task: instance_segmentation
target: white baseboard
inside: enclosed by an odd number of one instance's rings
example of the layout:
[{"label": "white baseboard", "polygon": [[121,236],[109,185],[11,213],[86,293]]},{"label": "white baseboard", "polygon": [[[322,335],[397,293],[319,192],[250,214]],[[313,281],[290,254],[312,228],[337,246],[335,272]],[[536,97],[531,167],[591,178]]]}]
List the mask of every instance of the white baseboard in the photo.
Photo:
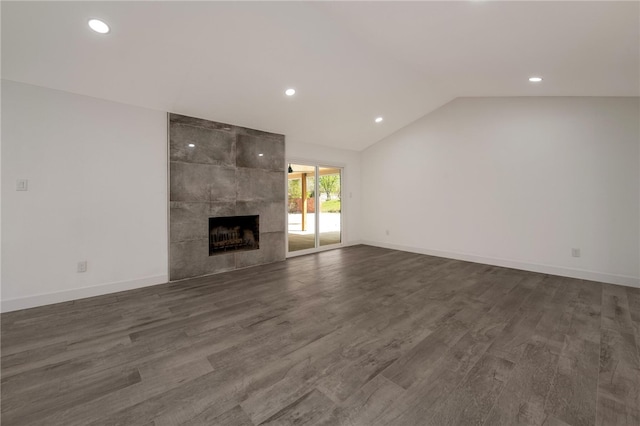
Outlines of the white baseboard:
[{"label": "white baseboard", "polygon": [[159,275],[157,276],[147,277],[134,280],[109,283],[92,286],[30,296],[26,297],[2,300],[0,304],[0,308],[2,312],[7,312],[63,302],[97,296],[154,285],[161,284],[168,282],[168,275]]},{"label": "white baseboard", "polygon": [[[548,274],[595,281],[640,288],[640,278],[636,277],[620,275],[555,266],[530,263],[506,259],[494,258],[468,254],[421,248],[364,240],[358,240],[344,244],[343,247],[361,244],[428,255],[517,269]],[[159,275],[133,280],[109,283],[88,287],[67,290],[19,298],[2,300],[0,304],[0,312],[7,312],[102,295],[160,284],[168,282],[168,275]]]},{"label": "white baseboard", "polygon": [[302,256],[317,253],[353,246],[363,244],[362,240],[355,240],[357,241],[352,241],[334,245],[308,249],[291,252],[287,252],[286,257],[287,259],[290,258]]},{"label": "white baseboard", "polygon": [[373,241],[363,240],[362,244],[391,249],[447,258],[523,270],[541,273],[574,278],[594,281],[640,288],[640,278],[631,276],[619,275],[585,270],[541,264],[530,263],[508,259],[494,258],[462,253],[444,251],[412,247]]}]

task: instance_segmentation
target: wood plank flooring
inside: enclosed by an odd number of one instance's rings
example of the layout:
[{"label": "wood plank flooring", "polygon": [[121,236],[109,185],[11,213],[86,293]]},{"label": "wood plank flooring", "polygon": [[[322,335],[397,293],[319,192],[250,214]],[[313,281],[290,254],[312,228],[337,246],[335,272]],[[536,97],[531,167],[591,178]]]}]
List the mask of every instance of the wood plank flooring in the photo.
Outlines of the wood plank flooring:
[{"label": "wood plank flooring", "polygon": [[5,314],[1,318],[1,419],[7,425],[367,425],[640,425],[640,289],[565,278],[365,246],[358,246],[290,259],[280,263],[191,280]]}]

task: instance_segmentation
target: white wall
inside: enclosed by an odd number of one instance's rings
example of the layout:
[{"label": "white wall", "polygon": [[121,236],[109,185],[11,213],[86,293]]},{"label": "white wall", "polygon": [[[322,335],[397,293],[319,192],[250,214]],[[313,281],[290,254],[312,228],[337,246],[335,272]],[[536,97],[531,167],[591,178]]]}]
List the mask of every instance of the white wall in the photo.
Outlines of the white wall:
[{"label": "white wall", "polygon": [[[534,97],[530,98],[463,98],[457,99],[364,151],[362,155],[362,239],[371,244],[486,263],[622,284],[639,286],[640,149],[639,98],[602,98]],[[581,248],[581,258],[571,257],[571,248]]]},{"label": "white wall", "polygon": [[[3,80],[2,91],[2,310],[6,311],[165,282],[167,278],[167,154],[165,113]],[[16,192],[16,179],[28,179],[28,192]],[[88,260],[87,273],[76,273],[79,260]]]},{"label": "white wall", "polygon": [[342,207],[344,216],[343,243],[347,245],[360,243],[360,221],[361,211],[360,206],[361,178],[360,152],[342,149],[338,149],[311,144],[286,142],[286,157],[287,161],[309,162],[310,164],[331,165],[344,167],[344,175],[341,187],[342,191]]},{"label": "white wall", "polygon": [[[456,100],[361,153],[315,145],[286,142],[287,159],[344,166],[345,244],[361,242],[443,256],[630,285],[639,285],[640,241],[640,131],[638,98],[465,98]],[[167,281],[167,158],[165,113],[3,80],[2,85],[2,204],[1,209],[2,231],[1,299],[3,312],[159,283]],[[28,192],[15,192],[16,179],[30,179]],[[76,273],[77,261],[88,260],[88,272]],[[580,258],[571,257],[572,246],[583,250]]]}]

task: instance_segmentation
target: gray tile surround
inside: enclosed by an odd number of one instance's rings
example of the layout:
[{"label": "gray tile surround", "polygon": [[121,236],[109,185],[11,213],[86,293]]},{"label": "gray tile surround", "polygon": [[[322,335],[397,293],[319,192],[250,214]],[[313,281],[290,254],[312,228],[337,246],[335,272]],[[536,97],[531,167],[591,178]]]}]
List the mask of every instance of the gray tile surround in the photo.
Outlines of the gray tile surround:
[{"label": "gray tile surround", "polygon": [[[169,252],[170,280],[178,280],[285,260],[285,205],[284,136],[175,114],[169,114],[170,246]],[[258,250],[236,252],[209,256],[208,245],[208,219],[213,216],[260,215],[260,246]]]},{"label": "gray tile surround", "polygon": [[[190,163],[199,163],[235,167],[236,166],[235,151],[234,147],[235,143],[233,132],[229,131],[209,129],[195,126],[172,122],[170,128],[170,158],[174,161],[182,161]],[[196,145],[195,149],[188,146],[191,142]]]},{"label": "gray tile surround", "polygon": [[284,143],[278,140],[274,140],[245,135],[239,135],[236,141],[236,163],[238,167],[269,170],[278,172],[283,170],[284,153]]},{"label": "gray tile surround", "polygon": [[236,187],[237,173],[234,168],[196,163],[191,163],[171,161],[170,166],[170,200],[173,201],[218,203],[219,202],[232,202],[236,200]]}]

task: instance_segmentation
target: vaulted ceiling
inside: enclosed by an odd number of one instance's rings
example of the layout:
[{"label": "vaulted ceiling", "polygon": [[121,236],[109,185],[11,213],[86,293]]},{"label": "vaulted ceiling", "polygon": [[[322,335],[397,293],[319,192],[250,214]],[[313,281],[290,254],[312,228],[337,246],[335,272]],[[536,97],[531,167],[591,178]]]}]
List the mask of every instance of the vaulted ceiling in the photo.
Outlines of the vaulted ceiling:
[{"label": "vaulted ceiling", "polygon": [[[640,91],[640,2],[625,2],[307,2],[2,2],[2,78],[155,109],[163,110],[285,134],[288,140],[361,150],[458,96],[638,96]],[[111,33],[102,36],[89,30],[87,20],[96,16],[111,25]],[[543,82],[535,84],[527,81],[533,75],[543,76]],[[291,98],[283,94],[290,86],[298,92]],[[380,124],[373,123],[377,116],[385,118]]]}]

